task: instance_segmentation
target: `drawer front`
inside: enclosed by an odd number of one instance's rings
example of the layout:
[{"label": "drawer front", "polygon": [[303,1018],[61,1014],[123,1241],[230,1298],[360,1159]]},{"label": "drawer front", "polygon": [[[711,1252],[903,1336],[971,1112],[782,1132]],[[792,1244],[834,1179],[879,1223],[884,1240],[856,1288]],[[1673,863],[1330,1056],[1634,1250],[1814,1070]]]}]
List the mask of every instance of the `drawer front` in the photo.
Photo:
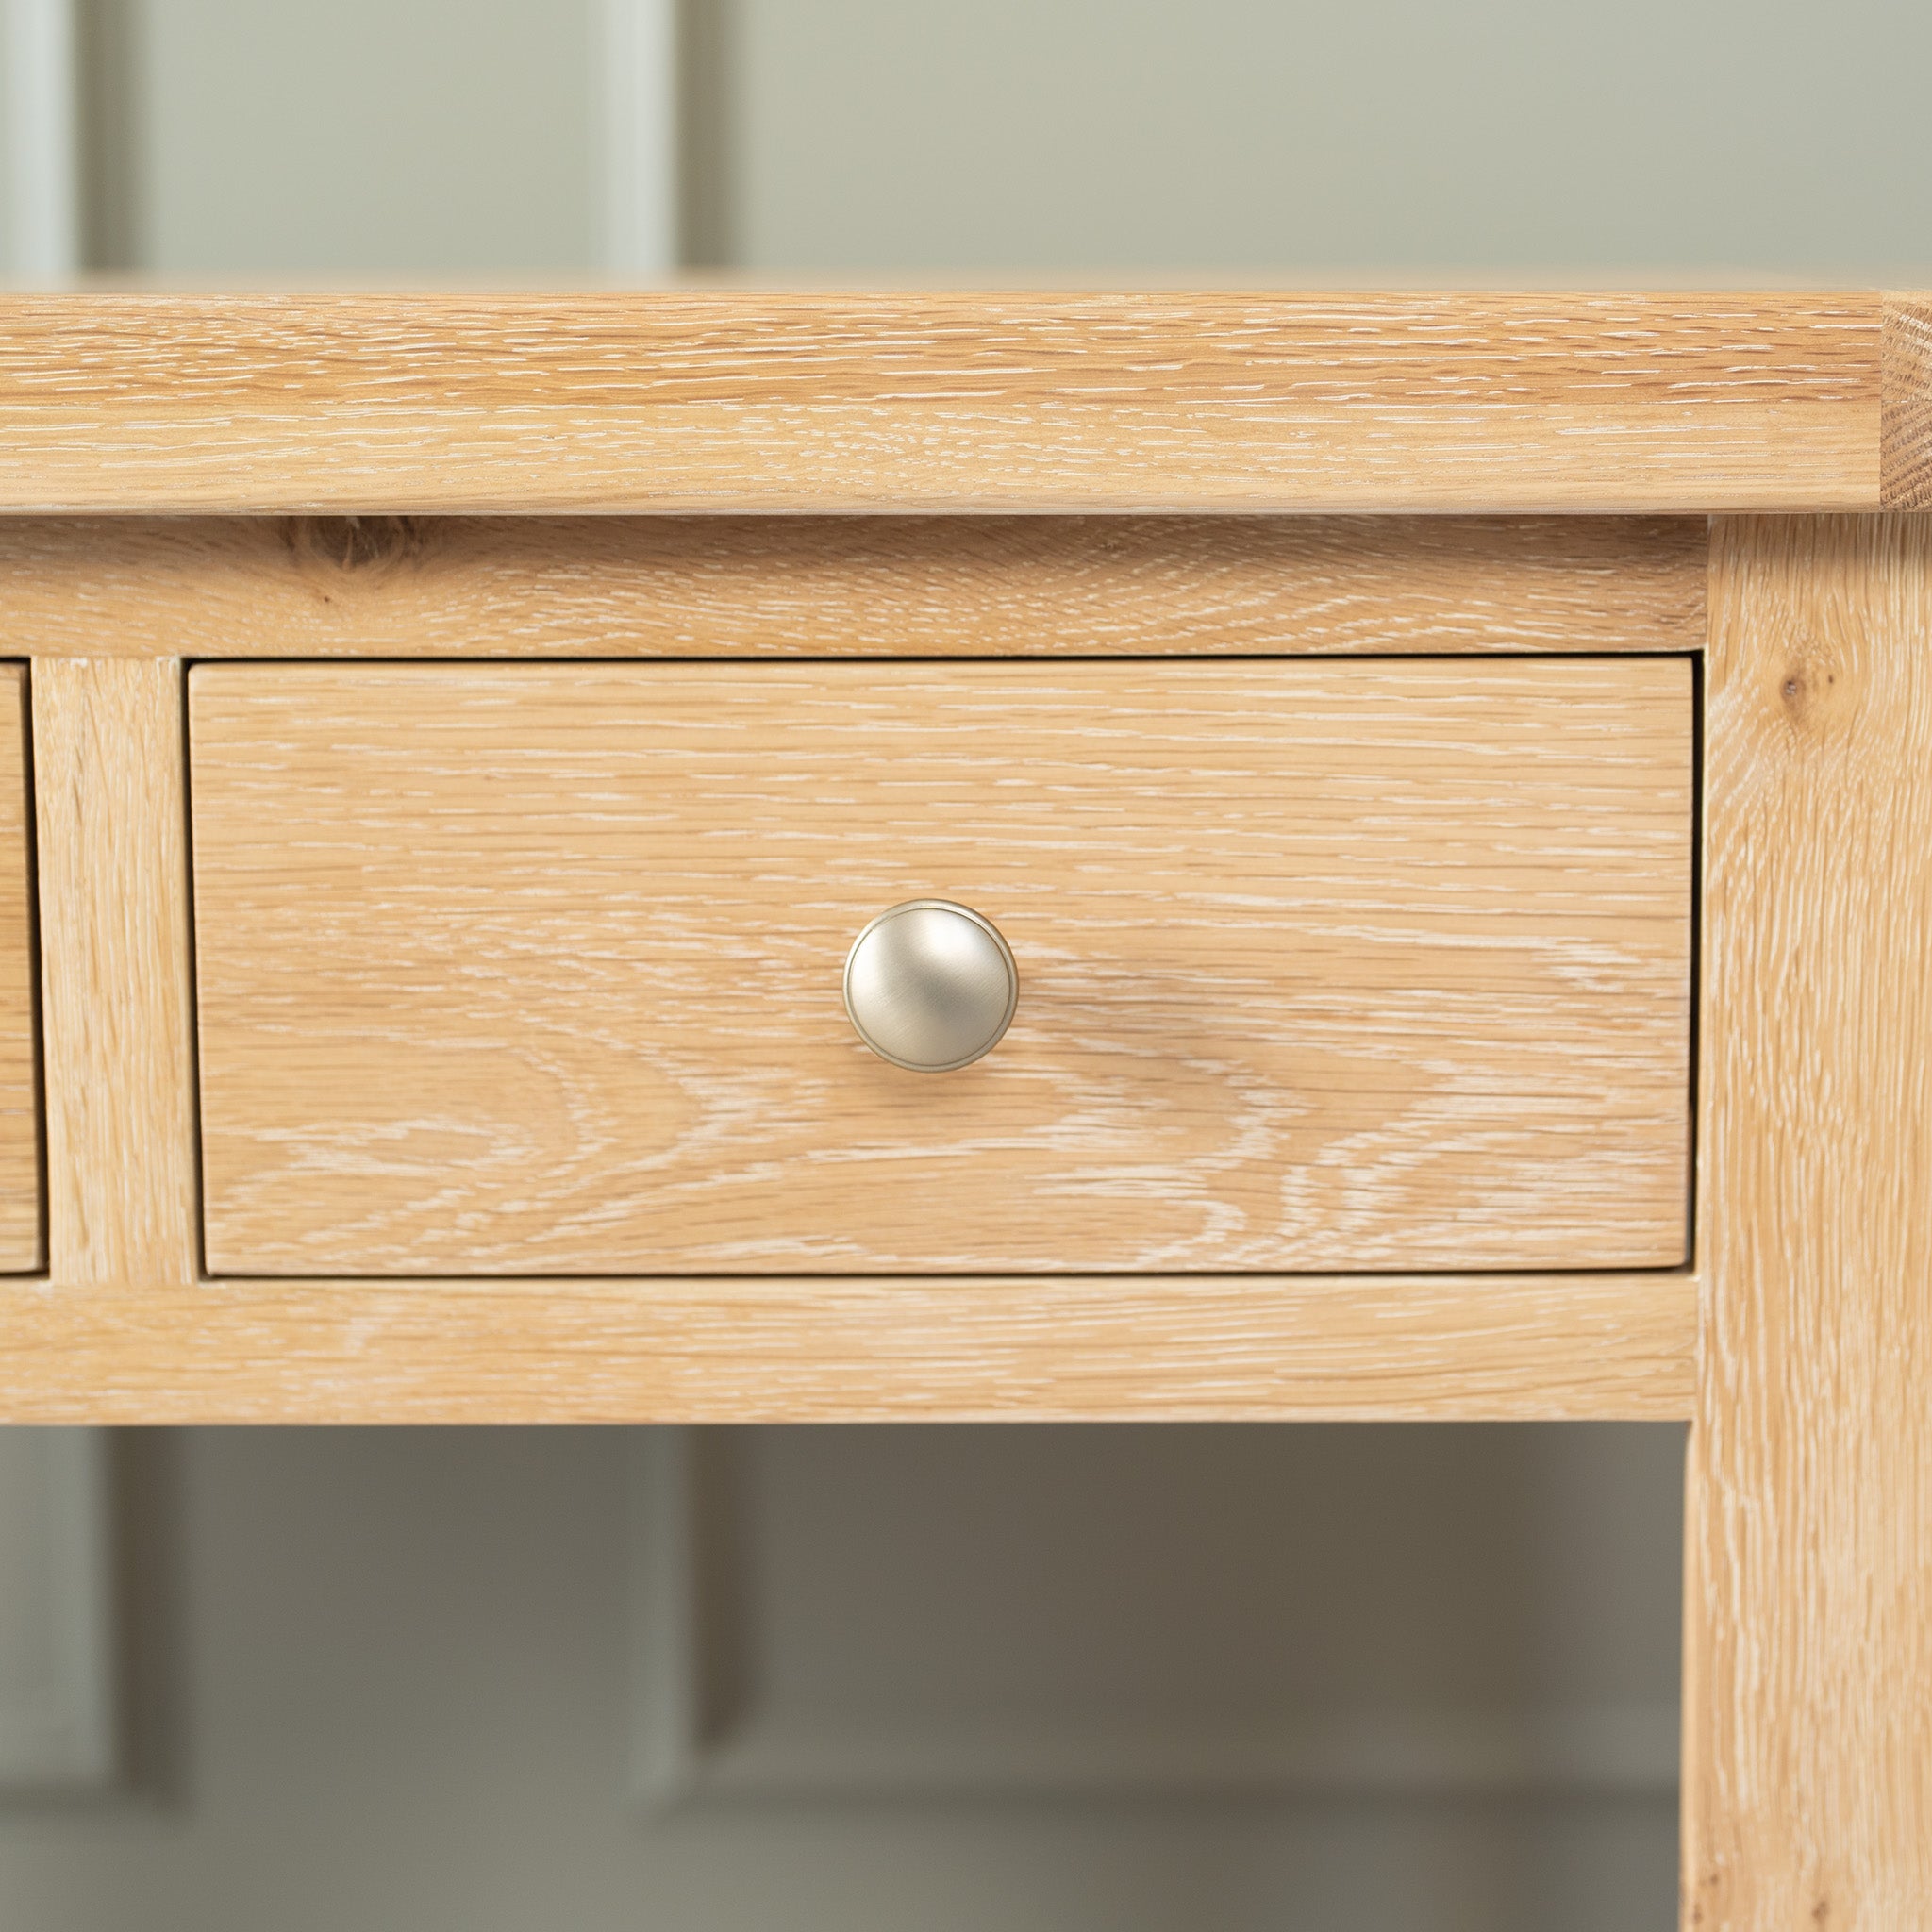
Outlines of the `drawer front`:
[{"label": "drawer front", "polygon": [[[191,760],[208,1262],[216,1273],[385,1274],[1354,1269],[1676,1265],[1686,1257],[1692,824],[1692,666],[1682,658],[676,665],[203,665],[191,674]],[[952,1074],[908,1073],[866,1051],[843,1010],[841,975],[853,938],[882,908],[917,896],[966,903],[1009,941],[1022,989],[1009,1032],[988,1058]]]},{"label": "drawer front", "polygon": [[42,1266],[41,1168],[35,1011],[36,962],[31,902],[26,671],[17,665],[0,665],[0,1272],[27,1273]]}]

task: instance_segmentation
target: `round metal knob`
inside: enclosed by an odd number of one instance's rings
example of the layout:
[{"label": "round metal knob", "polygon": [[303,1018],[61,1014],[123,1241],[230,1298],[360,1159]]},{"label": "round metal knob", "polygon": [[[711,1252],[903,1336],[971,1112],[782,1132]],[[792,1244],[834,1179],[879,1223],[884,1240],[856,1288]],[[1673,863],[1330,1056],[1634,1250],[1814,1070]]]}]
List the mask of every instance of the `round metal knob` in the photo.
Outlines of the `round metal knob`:
[{"label": "round metal knob", "polygon": [[912,1071],[942,1072],[963,1067],[987,1054],[1004,1035],[1016,1010],[1018,977],[1011,952],[993,924],[964,906],[942,900],[912,900],[894,906],[869,923],[855,940],[843,972],[846,1011],[864,1044],[889,1062]]}]

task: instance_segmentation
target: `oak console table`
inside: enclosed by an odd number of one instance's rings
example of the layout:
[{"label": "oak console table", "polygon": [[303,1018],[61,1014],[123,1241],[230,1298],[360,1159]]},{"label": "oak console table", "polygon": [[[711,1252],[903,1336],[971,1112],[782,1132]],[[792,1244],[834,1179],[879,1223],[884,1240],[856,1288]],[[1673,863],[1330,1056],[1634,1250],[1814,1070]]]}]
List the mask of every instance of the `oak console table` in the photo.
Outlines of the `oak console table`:
[{"label": "oak console table", "polygon": [[[1932,297],[1867,295],[850,295],[688,294],[566,298],[25,296],[0,304],[0,1398],[17,1422],[1679,1417],[1690,1428],[1685,1707],[1685,1924],[1905,1932],[1932,1912]],[[884,914],[938,901],[875,958],[852,944]]]}]

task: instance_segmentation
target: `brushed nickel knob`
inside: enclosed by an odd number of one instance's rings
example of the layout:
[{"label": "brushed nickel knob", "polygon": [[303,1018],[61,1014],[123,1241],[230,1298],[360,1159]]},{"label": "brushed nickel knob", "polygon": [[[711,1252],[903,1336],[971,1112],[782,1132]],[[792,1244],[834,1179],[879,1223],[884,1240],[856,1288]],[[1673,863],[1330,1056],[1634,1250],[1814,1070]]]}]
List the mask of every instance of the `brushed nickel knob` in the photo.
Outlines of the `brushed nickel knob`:
[{"label": "brushed nickel knob", "polygon": [[1019,981],[1011,952],[994,924],[971,908],[945,900],[904,901],[877,916],[860,931],[848,955],[843,977],[847,1015],[870,1050],[900,1068],[923,1072],[950,1072],[980,1058],[1000,1041],[1014,1015]]}]

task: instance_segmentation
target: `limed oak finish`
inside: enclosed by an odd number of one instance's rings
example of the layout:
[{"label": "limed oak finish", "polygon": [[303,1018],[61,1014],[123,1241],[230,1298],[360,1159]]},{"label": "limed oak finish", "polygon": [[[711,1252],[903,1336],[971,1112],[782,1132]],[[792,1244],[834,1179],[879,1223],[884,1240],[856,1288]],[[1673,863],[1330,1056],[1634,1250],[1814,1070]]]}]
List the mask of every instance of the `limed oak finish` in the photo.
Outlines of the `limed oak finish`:
[{"label": "limed oak finish", "polygon": [[[1674,1267],[1687,1258],[1692,685],[1685,658],[1583,659],[508,667],[200,666],[190,684],[207,1256],[214,1272],[337,1274]],[[1020,1008],[998,1051],[968,1070],[921,1078],[868,1054],[840,1004],[845,951],[874,913],[921,896],[958,900],[992,919],[1016,954]]]},{"label": "limed oak finish", "polygon": [[1721,523],[1713,536],[1705,1003],[1707,1123],[1700,1221],[1705,1275],[1687,1528],[1685,1869],[1691,1926],[1907,1927],[1932,1918],[1932,517]]},{"label": "limed oak finish", "polygon": [[[570,296],[17,296],[0,304],[0,508],[64,511],[1581,510],[1876,509],[1888,499],[1881,474],[1890,329],[1911,311],[1879,294],[828,294],[700,291]],[[1917,475],[1911,454],[1888,453],[1885,475]]]},{"label": "limed oak finish", "polygon": [[42,1265],[42,1204],[35,987],[36,955],[30,855],[30,807],[27,778],[27,675],[20,664],[0,664],[0,1272],[28,1272]]},{"label": "limed oak finish", "polygon": [[[9,1420],[186,1422],[1628,1416],[1689,1421],[1684,1924],[1696,1932],[1894,1932],[1932,1922],[1932,297],[1877,292],[1761,295],[75,296],[0,300],[0,641],[30,684],[32,808],[12,839],[0,757],[0,1128],[8,1208],[32,1203],[32,874],[40,924],[47,1240],[0,1274],[0,1409]],[[1670,764],[1649,804],[1606,810],[1580,844],[1599,775],[1641,723],[1634,711],[1524,835],[1520,906],[1500,867],[1457,873],[1457,749],[1483,739],[1433,737],[1373,812],[1330,821],[1336,862],[1308,888],[1329,955],[1384,993],[1445,907],[1488,907],[1430,1022],[1454,1050],[1407,1058],[1394,1106],[1375,1116],[1365,1217],[1332,1190],[1307,1224],[1350,1265],[1288,1266],[1294,1078],[1321,1036],[1352,1081],[1375,1061],[1378,1024],[1349,1040],[1341,1007],[1247,1080],[1163,1046],[1143,1060],[1160,1081],[1222,1080],[1235,1106],[1195,1107],[1191,1140],[1076,1264],[918,1273],[888,1258],[989,1257],[1011,1224],[874,1213],[868,1256],[706,1274],[713,1233],[681,1208],[676,1264],[692,1272],[638,1275],[640,1191],[624,1159],[629,1103],[582,1044],[605,999],[613,1067],[647,1024],[613,921],[684,876],[721,905],[736,829],[782,871],[777,832],[844,852],[831,821],[773,806],[792,739],[755,758],[719,736],[737,691],[836,690],[887,721],[909,676],[922,690],[1095,684],[1082,731],[1015,757],[988,734],[1018,799],[1043,773],[1159,879],[1119,903],[1216,887],[1203,800],[1230,760],[1283,716],[1234,699],[1174,708],[1181,778],[1127,805],[1075,783],[1108,728],[1144,748],[1168,727],[1147,692],[1248,681],[1409,691],[1392,708],[1349,708],[1319,740],[1343,773],[1427,688],[1518,691],[1495,715],[1494,798],[1538,797],[1576,723],[1519,694],[1560,689],[1608,726],[1607,693],[1645,691],[1689,708],[1692,768]],[[410,728],[442,735],[413,794],[400,751],[359,796],[327,788],[398,727],[367,692],[646,688],[715,695],[660,715],[633,707],[628,747],[711,744],[742,780],[665,879],[619,865],[625,809],[615,741],[587,757],[578,724],[493,741],[495,808],[449,756],[462,708],[416,705]],[[1690,916],[1701,1002],[1689,1080],[1695,1241],[1688,1266],[1669,1248],[1660,1142],[1641,1126],[1668,1054],[1668,951],[1566,923],[1635,837],[1696,895]],[[316,1134],[364,1126],[414,1073],[371,1049],[371,1000],[415,1001],[408,1025],[462,1059],[485,1018],[518,1067],[551,1050],[561,1077],[541,1105],[472,1080],[441,1119],[391,1111],[408,1163]],[[1605,1156],[1636,1161],[1625,1265],[1487,1265],[1608,1198],[1574,1165],[1568,1209],[1535,1122],[1574,1120],[1576,1055],[1595,1054]],[[840,1058],[760,1070],[770,1199],[741,1188],[733,1213],[769,1247],[795,1243]],[[1557,1032],[1556,1101],[1538,1115],[1474,1075],[1474,1032],[1457,998],[1504,1000],[1483,965],[1526,967],[1524,1006],[1491,1007],[1507,1048],[1540,1011]],[[949,1142],[1021,1192],[1102,1139],[1148,1132],[1146,1112],[1085,1105],[1024,1144]],[[231,818],[190,853],[189,693],[225,681]],[[741,1116],[716,1070],[686,1125],[660,1145],[681,1178],[742,1164],[756,1108]],[[1416,1194],[1469,1192],[1420,1253],[1399,1260],[1386,1186],[1407,1123]],[[1217,954],[1211,980],[1281,1021],[1287,968]],[[1283,1128],[1274,1150],[1220,1138],[1254,1099]],[[892,726],[913,795],[939,796],[908,718]],[[504,1178],[535,1161],[564,1214],[521,1207]],[[1107,903],[1054,821],[1063,896]],[[1024,883],[1005,856],[959,841],[982,886]],[[1071,927],[1040,958],[1105,980]],[[1205,1273],[1147,1265],[1167,1237],[1202,1250]],[[665,929],[703,951],[718,918],[675,910]],[[883,868],[889,814],[872,813],[852,851]],[[612,864],[607,894],[573,897],[573,867]],[[196,1082],[195,984],[203,967],[208,1079]],[[1601,1029],[1606,999],[1635,1001],[1629,1039]],[[1515,948],[1525,907],[1560,937]]]},{"label": "limed oak finish", "polygon": [[1705,638],[1707,529],[1702,518],[853,516],[792,517],[0,518],[0,623],[16,648],[42,657],[280,659],[293,658],[803,658],[1698,652]]},{"label": "limed oak finish", "polygon": [[1208,655],[1241,636],[1284,652],[1363,650],[1383,603],[1391,641],[1503,636],[1561,658],[1568,636],[1595,655],[1619,632],[1647,649],[1687,649],[1702,635],[1703,576],[1681,524],[1303,525],[1285,537],[1255,523],[1005,525],[967,542],[949,525],[878,523],[809,570],[781,526],[708,524],[441,525],[382,519],[244,525],[170,521],[1,525],[17,541],[0,587],[42,680],[35,716],[48,972],[47,1083],[77,1099],[50,1142],[50,1280],[0,1298],[11,1346],[0,1354],[0,1405],[15,1419],[409,1421],[1047,1416],[1674,1416],[1689,1409],[1695,1285],[1683,1270],[1203,1276],[1091,1275],[437,1278],[433,1282],[209,1276],[201,1249],[190,918],[184,659],[214,650],[263,658],[323,637],[336,655],[376,652],[421,625],[431,638],[602,638],[604,655],[657,655],[644,612],[670,605],[687,654],[753,655],[758,616],[779,635],[819,641],[849,620],[874,662],[920,613],[981,608],[1011,568],[1021,587],[1000,602],[1021,651],[1104,614]]}]

